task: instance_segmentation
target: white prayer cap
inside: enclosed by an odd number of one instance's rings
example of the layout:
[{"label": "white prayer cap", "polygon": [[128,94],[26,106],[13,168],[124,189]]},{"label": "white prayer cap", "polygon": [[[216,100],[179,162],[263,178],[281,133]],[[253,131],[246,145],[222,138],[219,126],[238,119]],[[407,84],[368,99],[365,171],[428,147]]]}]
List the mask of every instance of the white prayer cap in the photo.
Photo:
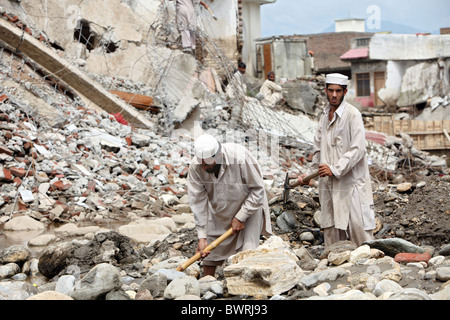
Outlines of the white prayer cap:
[{"label": "white prayer cap", "polygon": [[220,152],[220,143],[211,135],[207,134],[203,134],[195,140],[194,144],[194,148],[195,154],[196,155],[198,159],[207,159],[215,157],[218,152],[219,150]]},{"label": "white prayer cap", "polygon": [[326,83],[329,84],[334,84],[343,85],[347,86],[348,82],[348,77],[344,75],[336,73],[332,74],[328,74],[326,77]]}]

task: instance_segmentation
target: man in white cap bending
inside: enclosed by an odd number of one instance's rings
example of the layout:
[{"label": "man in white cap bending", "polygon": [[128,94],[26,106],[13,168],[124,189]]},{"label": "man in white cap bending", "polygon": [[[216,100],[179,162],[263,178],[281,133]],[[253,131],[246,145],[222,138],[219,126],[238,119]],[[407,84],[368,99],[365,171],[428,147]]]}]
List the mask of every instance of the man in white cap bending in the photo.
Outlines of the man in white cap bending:
[{"label": "man in white cap bending", "polygon": [[[256,248],[259,244],[260,235],[271,235],[271,226],[268,203],[261,170],[256,160],[245,147],[232,143],[221,144],[212,135],[204,134],[194,141],[195,157],[189,168],[187,183],[190,206],[194,214],[197,233],[199,241],[197,251],[202,253],[204,275],[215,275],[216,267],[220,265],[230,256],[244,250]],[[229,237],[211,252],[204,252],[205,247],[229,229],[233,227],[233,235]]]},{"label": "man in white cap bending", "polygon": [[[374,207],[370,176],[366,152],[365,130],[362,117],[359,111],[345,100],[347,88],[348,77],[340,74],[329,74],[326,78],[326,93],[329,103],[320,117],[317,132],[314,139],[314,153],[312,168],[319,171],[319,195],[321,207],[321,227],[324,231],[325,247],[338,241],[345,240],[351,240],[359,246],[364,242],[373,238],[372,231],[375,227]],[[299,176],[298,181],[302,184],[304,175]]]}]

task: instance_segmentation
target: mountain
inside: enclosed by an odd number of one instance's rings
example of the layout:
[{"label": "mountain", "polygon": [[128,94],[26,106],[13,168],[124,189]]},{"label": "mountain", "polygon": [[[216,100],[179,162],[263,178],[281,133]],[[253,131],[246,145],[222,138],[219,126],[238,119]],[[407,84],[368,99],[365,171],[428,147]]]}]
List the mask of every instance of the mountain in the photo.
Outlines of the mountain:
[{"label": "mountain", "polygon": [[[381,29],[368,29],[366,25],[366,32],[390,32],[394,34],[407,34],[428,33],[440,35],[440,30],[423,30],[402,24],[400,24],[385,20],[381,20]],[[322,32],[324,33],[335,32],[335,24],[332,24]]]}]

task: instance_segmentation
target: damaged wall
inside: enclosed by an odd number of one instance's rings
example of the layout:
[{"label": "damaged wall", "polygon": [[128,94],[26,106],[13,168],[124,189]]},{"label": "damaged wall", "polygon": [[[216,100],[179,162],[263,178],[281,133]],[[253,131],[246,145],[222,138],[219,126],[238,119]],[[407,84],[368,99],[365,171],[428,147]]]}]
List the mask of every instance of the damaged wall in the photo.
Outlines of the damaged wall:
[{"label": "damaged wall", "polygon": [[437,59],[441,57],[450,57],[450,35],[425,35],[403,34],[375,34],[371,39],[369,49],[370,47],[370,58],[373,60],[422,60]]}]

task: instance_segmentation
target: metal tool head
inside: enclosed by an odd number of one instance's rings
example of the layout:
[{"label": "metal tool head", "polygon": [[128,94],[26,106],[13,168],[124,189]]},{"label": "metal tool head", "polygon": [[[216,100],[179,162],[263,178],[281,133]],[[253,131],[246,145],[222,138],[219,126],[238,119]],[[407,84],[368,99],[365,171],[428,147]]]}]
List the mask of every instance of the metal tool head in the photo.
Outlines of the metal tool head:
[{"label": "metal tool head", "polygon": [[289,173],[286,173],[286,176],[284,184],[283,197],[283,204],[286,204],[288,202],[289,198],[290,189],[291,189],[289,182]]}]

